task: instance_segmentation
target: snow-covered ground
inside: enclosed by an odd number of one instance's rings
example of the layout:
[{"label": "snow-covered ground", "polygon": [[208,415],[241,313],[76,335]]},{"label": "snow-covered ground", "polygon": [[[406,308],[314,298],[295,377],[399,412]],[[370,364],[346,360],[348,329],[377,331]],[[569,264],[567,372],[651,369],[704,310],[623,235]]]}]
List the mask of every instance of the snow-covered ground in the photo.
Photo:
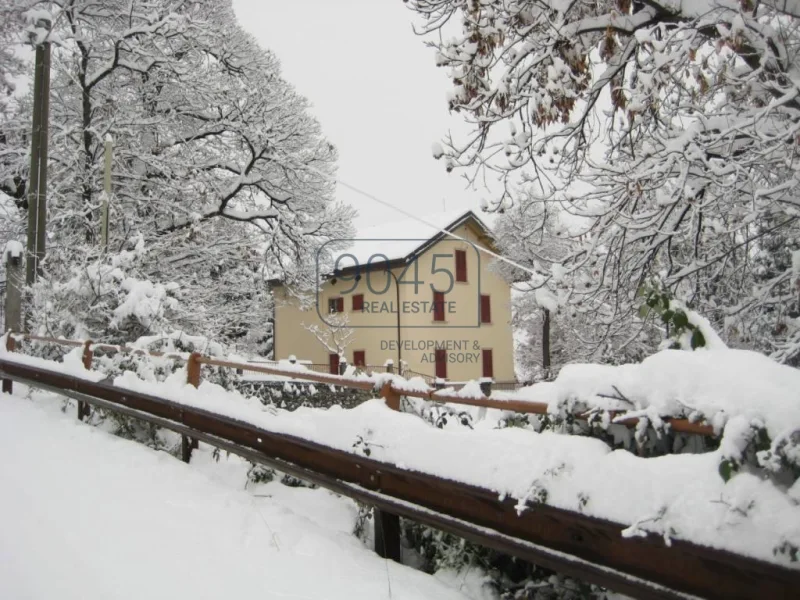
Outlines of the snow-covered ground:
[{"label": "snow-covered ground", "polygon": [[210,448],[202,446],[189,466],[171,456],[113,436],[97,428],[77,422],[72,411],[61,413],[59,400],[41,397],[37,400],[5,395],[0,398],[0,587],[0,598],[19,600],[54,598],[87,600],[204,598],[321,599],[463,600],[468,597],[434,577],[378,557],[352,535],[357,510],[354,502],[319,489],[291,488],[276,482],[245,486],[248,463],[222,453],[219,463],[212,459]]},{"label": "snow-covered ground", "polygon": [[[114,378],[114,385],[237,418],[272,432],[290,434],[359,455],[367,449],[371,459],[493,490],[501,497],[517,499],[520,511],[537,502],[624,524],[626,537],[649,533],[705,545],[798,569],[790,556],[800,545],[800,481],[776,481],[767,477],[767,468],[784,453],[794,461],[794,431],[800,423],[799,372],[749,352],[723,350],[699,352],[664,351],[641,364],[622,367],[577,366],[554,384],[540,385],[516,393],[523,398],[537,390],[532,400],[551,402],[555,411],[580,399],[591,407],[610,408],[599,385],[611,385],[609,392],[624,394],[632,409],[655,420],[661,411],[683,410],[691,398],[692,410],[725,430],[719,450],[702,454],[677,454],[643,459],[625,450],[613,450],[599,439],[514,428],[496,429],[494,416],[478,420],[474,429],[440,430],[416,416],[392,411],[378,398],[346,411],[338,406],[327,410],[301,408],[290,413],[203,380],[198,389],[186,384],[185,368],[159,382],[144,380],[130,370]],[[744,468],[721,477],[721,464],[740,460],[754,421],[766,428],[772,441],[771,456],[764,455],[762,470]],[[61,363],[5,352],[0,345],[2,359],[68,372],[91,380],[104,374],[83,369],[75,352],[68,354]]]}]

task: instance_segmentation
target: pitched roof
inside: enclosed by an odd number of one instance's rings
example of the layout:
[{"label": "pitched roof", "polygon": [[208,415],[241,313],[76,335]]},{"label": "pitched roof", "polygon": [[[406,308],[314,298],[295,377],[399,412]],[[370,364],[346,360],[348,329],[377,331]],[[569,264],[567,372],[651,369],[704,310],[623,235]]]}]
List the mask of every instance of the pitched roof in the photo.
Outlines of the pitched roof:
[{"label": "pitched roof", "polygon": [[383,256],[391,262],[406,261],[419,254],[441,239],[448,237],[441,230],[451,232],[466,223],[471,222],[486,236],[491,236],[488,226],[470,210],[442,212],[420,217],[427,225],[415,219],[393,220],[359,230],[347,252],[354,255],[360,265],[366,265],[370,258],[374,256],[373,264],[384,264]]},{"label": "pitched roof", "polygon": [[[404,264],[443,238],[448,237],[442,230],[451,232],[466,223],[472,223],[482,234],[491,239],[491,229],[471,210],[446,211],[419,217],[429,226],[415,219],[388,220],[381,224],[360,229],[352,240],[348,248],[339,252],[340,261],[338,274],[345,274],[352,271],[358,263],[360,270],[386,269],[387,260],[392,267]],[[280,285],[284,284],[279,278],[269,280],[270,285]],[[350,254],[356,258],[357,263],[350,258],[345,254]],[[377,257],[369,262],[372,256]]]}]

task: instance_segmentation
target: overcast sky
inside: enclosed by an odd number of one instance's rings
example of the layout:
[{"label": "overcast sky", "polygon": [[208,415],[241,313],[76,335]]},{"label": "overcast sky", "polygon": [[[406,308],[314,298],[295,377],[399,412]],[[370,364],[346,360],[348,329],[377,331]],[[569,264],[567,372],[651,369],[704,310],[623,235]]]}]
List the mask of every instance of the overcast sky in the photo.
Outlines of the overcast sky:
[{"label": "overcast sky", "polygon": [[[481,193],[465,189],[465,181],[457,174],[447,174],[442,163],[432,158],[431,146],[449,130],[464,130],[460,118],[447,111],[446,94],[451,86],[444,69],[435,67],[434,54],[412,30],[413,13],[399,0],[233,0],[241,24],[265,47],[273,50],[282,63],[284,77],[309,99],[328,139],[337,146],[339,154],[339,178],[376,196],[421,216],[453,208],[476,209]],[[407,218],[360,196],[339,185],[337,198],[356,207],[360,214],[356,224],[360,226]]]}]

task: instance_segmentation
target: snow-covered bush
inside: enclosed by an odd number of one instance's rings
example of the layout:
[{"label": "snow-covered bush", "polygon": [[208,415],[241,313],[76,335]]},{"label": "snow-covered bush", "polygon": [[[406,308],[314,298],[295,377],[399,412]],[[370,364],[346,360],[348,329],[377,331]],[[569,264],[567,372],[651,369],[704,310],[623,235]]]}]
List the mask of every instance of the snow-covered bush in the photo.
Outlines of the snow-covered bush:
[{"label": "snow-covered bush", "polygon": [[[272,347],[270,279],[280,277],[301,287],[315,281],[317,249],[334,240],[351,237],[352,209],[334,200],[336,152],[308,111],[308,102],[282,77],[277,56],[257,44],[237,23],[231,0],[186,3],[182,0],[155,0],[144,3],[104,2],[100,12],[93,0],[54,3],[48,0],[28,0],[0,6],[0,91],[6,92],[20,73],[33,71],[8,52],[9,44],[20,42],[24,12],[57,11],[52,21],[51,124],[46,264],[43,278],[34,295],[40,303],[32,313],[37,330],[104,341],[132,341],[145,334],[178,329],[239,346],[242,351],[268,355]],[[0,99],[0,208],[10,213],[0,228],[0,244],[20,233],[26,221],[30,140],[31,89],[24,98]],[[101,256],[101,208],[104,197],[104,147],[109,138],[113,146],[107,254]],[[130,264],[115,264],[136,246],[140,235],[147,249]]]},{"label": "snow-covered bush", "polygon": [[418,398],[402,397],[401,410],[404,412],[414,414],[434,426],[440,429],[455,425],[472,429],[472,424],[473,418],[469,411],[456,405],[439,403],[426,401]]},{"label": "snow-covered bush", "polygon": [[169,328],[171,319],[176,318],[179,305],[177,285],[171,282],[153,282],[142,275],[140,268],[146,253],[143,237],[138,236],[128,248],[118,253],[98,255],[95,249],[86,247],[78,248],[71,252],[54,253],[47,262],[43,274],[32,287],[27,290],[25,304],[30,331],[39,335],[72,339],[88,339],[112,343],[125,343]]}]

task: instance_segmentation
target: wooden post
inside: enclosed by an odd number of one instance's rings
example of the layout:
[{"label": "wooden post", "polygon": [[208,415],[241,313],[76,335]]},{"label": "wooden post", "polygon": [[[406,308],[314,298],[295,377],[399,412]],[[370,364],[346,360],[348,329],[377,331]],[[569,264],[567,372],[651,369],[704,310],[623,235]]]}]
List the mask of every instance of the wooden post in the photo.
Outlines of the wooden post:
[{"label": "wooden post", "polygon": [[[18,333],[22,331],[22,288],[24,284],[24,269],[22,259],[24,252],[22,245],[16,242],[10,242],[6,245],[5,254],[6,277],[5,314],[4,330],[8,335],[6,346],[7,351],[14,352],[16,345],[11,333]],[[12,393],[14,383],[9,379],[2,379],[2,392],[7,393]]]},{"label": "wooden post", "polygon": [[[401,563],[401,547],[400,542],[401,534],[400,529],[399,516],[379,509],[374,508],[374,533],[375,551],[380,557],[393,560]],[[388,381],[381,388],[381,395],[390,409],[400,411],[400,395]]]},{"label": "wooden post", "polygon": [[[92,342],[91,340],[85,340],[83,347],[83,352],[82,361],[83,367],[87,370],[91,370],[93,356],[93,352],[91,348]],[[80,421],[84,420],[84,417],[88,418],[89,414],[89,406],[86,402],[78,401],[78,407],[77,416]]]},{"label": "wooden post", "polygon": [[187,383],[196,388],[199,388],[201,377],[201,365],[199,361],[202,355],[194,351],[189,357],[187,361]]},{"label": "wooden post", "polygon": [[[189,357],[187,361],[187,383],[195,388],[199,388],[201,377],[201,364],[199,361],[201,354],[197,352],[193,352]],[[198,448],[199,444],[198,440],[182,435],[181,442],[181,458],[183,462],[189,463],[191,458],[192,450]]]},{"label": "wooden post", "polygon": [[390,359],[385,364],[387,373],[392,374],[394,373],[394,362]]},{"label": "wooden post", "polygon": [[400,410],[400,394],[395,390],[393,388],[389,381],[382,386],[380,393],[386,404],[390,409],[398,411]]},{"label": "wooden post", "polygon": [[480,388],[484,396],[487,398],[491,397],[493,380],[490,378],[482,378],[479,382]]},{"label": "wooden post", "polygon": [[6,284],[4,332],[12,331],[18,333],[22,331],[22,289],[24,284],[23,259],[24,249],[18,242],[8,242],[5,251]]},{"label": "wooden post", "polygon": [[[13,352],[16,347],[16,343],[11,331],[8,331],[7,334],[6,350],[9,352]],[[13,384],[12,380],[8,379],[2,379],[2,392],[11,394],[13,391]]]}]

